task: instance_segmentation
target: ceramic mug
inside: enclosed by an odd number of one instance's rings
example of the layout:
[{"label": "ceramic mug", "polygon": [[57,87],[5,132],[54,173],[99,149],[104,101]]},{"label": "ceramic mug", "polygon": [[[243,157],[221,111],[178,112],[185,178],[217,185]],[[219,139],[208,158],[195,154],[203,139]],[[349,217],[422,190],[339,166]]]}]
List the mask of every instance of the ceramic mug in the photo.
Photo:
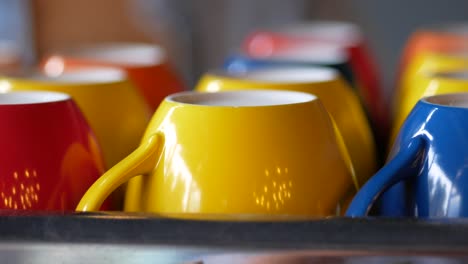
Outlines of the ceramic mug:
[{"label": "ceramic mug", "polygon": [[415,31],[410,37],[405,46],[400,63],[400,72],[404,73],[410,63],[422,53],[441,53],[457,51],[462,49],[466,50],[468,47],[468,23],[448,23],[447,24],[431,25],[423,27]]},{"label": "ceramic mug", "polygon": [[[223,68],[232,73],[244,73],[253,70],[272,67],[310,67],[314,68],[318,66],[329,67],[338,70],[344,78],[358,94],[360,90],[358,85],[355,80],[354,74],[348,60],[348,55],[341,50],[333,47],[318,45],[298,47],[278,52],[266,58],[258,58],[242,54],[232,55],[225,60]],[[364,109],[377,143],[379,160],[385,152],[384,148],[380,149],[380,146],[386,146],[388,132],[377,124],[387,124],[387,121],[383,122],[373,116],[375,112],[370,113],[360,95],[359,100],[364,107]]]},{"label": "ceramic mug", "polygon": [[0,94],[0,119],[1,123],[0,136],[0,209],[23,210],[52,210],[56,211],[73,210],[83,195],[93,182],[97,180],[104,171],[104,165],[99,145],[92,131],[78,107],[69,95],[61,93],[35,91]]},{"label": "ceramic mug", "polygon": [[393,147],[389,162],[363,186],[352,202],[347,212],[347,216],[365,216],[375,200],[382,194],[381,215],[394,216],[432,217],[468,217],[468,206],[466,194],[468,190],[468,172],[466,162],[468,154],[468,143],[466,135],[468,134],[468,93],[459,94],[447,94],[428,97],[420,100],[407,118]]},{"label": "ceramic mug", "polygon": [[348,55],[351,68],[356,80],[358,90],[361,97],[378,128],[379,141],[383,142],[387,139],[389,125],[388,112],[383,95],[376,63],[369,49],[364,35],[360,28],[356,25],[348,22],[340,21],[322,21],[318,20],[302,23],[286,25],[281,27],[270,29],[260,30],[252,33],[245,39],[243,47],[245,52],[253,57],[266,58],[273,56],[286,50],[292,50],[306,46],[311,46],[324,45],[337,48],[343,51]]},{"label": "ceramic mug", "polygon": [[0,93],[24,90],[42,90],[63,92],[71,95],[85,115],[97,137],[99,142],[103,149],[106,166],[111,167],[132,152],[138,145],[150,118],[150,112],[143,99],[128,80],[125,72],[118,69],[101,67],[89,67],[61,73],[55,76],[47,75],[37,72],[24,74],[16,76],[0,77]]},{"label": "ceramic mug", "polygon": [[467,55],[457,54],[427,54],[421,55],[409,65],[407,72],[404,76],[401,92],[401,99],[395,115],[392,133],[391,143],[397,135],[399,130],[405,119],[419,100],[424,97],[440,94],[458,92],[463,92],[468,91],[468,82],[463,76],[463,71],[468,70],[468,59]]},{"label": "ceramic mug", "polygon": [[50,74],[55,75],[74,67],[96,66],[107,66],[118,67],[125,70],[131,80],[139,90],[145,99],[152,111],[154,111],[166,96],[173,93],[182,91],[186,89],[181,80],[171,67],[164,49],[158,45],[138,43],[104,43],[77,47],[72,49],[57,51],[43,61],[43,67],[44,71]]},{"label": "ceramic mug", "polygon": [[236,91],[212,93],[185,92],[172,95],[165,99],[154,115],[140,146],[130,155],[107,172],[89,189],[78,206],[77,211],[92,211],[97,209],[110,192],[121,184],[129,180],[126,197],[125,210],[158,213],[167,216],[204,219],[232,219],[242,215],[249,219],[270,219],[276,216],[309,217],[335,215],[346,199],[356,191],[353,181],[352,167],[336,134],[328,114],[318,99],[313,95],[299,92],[266,90],[262,91]]},{"label": "ceramic mug", "polygon": [[375,143],[371,130],[358,98],[336,70],[320,67],[269,67],[269,68],[253,70],[243,73],[235,73],[221,70],[208,72],[201,78],[195,89],[196,91],[211,92],[234,90],[265,89],[298,91],[313,94],[317,96],[331,115],[343,138],[353,164],[359,185],[364,184],[367,179],[376,172],[377,167]]}]

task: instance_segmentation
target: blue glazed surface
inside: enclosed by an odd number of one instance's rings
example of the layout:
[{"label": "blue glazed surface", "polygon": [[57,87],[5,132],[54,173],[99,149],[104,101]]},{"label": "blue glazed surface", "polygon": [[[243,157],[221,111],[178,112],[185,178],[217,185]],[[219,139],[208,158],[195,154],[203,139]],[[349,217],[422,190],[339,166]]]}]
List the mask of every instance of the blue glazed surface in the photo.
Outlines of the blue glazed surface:
[{"label": "blue glazed surface", "polygon": [[365,216],[381,194],[379,216],[439,217],[468,217],[468,108],[441,105],[433,104],[424,100],[420,100],[406,120],[394,145],[388,163],[363,186],[350,205],[347,212],[348,216]]}]

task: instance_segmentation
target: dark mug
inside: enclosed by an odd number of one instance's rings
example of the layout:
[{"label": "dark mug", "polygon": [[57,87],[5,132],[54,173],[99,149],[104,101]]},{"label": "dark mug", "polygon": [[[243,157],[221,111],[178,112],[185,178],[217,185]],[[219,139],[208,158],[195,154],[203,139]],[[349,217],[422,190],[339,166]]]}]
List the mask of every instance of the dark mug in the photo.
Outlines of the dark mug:
[{"label": "dark mug", "polygon": [[262,68],[275,66],[286,67],[314,67],[319,66],[328,67],[336,69],[348,83],[356,89],[355,77],[350,64],[349,56],[341,50],[330,47],[320,47],[312,48],[306,47],[304,48],[296,48],[266,57],[253,57],[249,55],[240,53],[229,56],[224,62],[223,68],[234,73],[239,72],[243,73],[252,70]]},{"label": "dark mug", "polygon": [[430,217],[468,217],[468,93],[439,95],[425,98],[418,102],[403,125],[393,147],[389,158],[389,162],[368,181],[357,194],[348,208],[346,215],[355,217],[367,215],[376,200],[380,199],[381,215],[391,216]]}]

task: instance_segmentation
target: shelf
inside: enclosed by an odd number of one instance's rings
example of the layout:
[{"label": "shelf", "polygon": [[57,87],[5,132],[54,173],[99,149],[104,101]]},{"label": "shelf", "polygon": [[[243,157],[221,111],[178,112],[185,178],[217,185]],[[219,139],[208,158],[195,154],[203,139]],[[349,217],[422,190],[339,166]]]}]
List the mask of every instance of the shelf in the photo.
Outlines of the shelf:
[{"label": "shelf", "polygon": [[62,257],[68,263],[88,262],[99,259],[101,263],[137,263],[158,260],[158,263],[178,263],[191,260],[204,259],[207,264],[215,257],[215,263],[219,263],[221,257],[227,257],[221,262],[240,263],[249,258],[272,255],[280,259],[285,257],[329,259],[339,261],[358,259],[361,264],[374,259],[378,256],[387,256],[383,263],[401,263],[400,258],[415,260],[428,258],[455,261],[468,260],[468,220],[371,219],[334,218],[289,222],[233,222],[193,221],[159,218],[153,215],[141,214],[107,213],[76,213],[51,215],[43,213],[15,212],[16,215],[0,215],[0,256],[14,262],[19,258],[21,263],[31,261],[37,263],[50,262],[51,257]]}]

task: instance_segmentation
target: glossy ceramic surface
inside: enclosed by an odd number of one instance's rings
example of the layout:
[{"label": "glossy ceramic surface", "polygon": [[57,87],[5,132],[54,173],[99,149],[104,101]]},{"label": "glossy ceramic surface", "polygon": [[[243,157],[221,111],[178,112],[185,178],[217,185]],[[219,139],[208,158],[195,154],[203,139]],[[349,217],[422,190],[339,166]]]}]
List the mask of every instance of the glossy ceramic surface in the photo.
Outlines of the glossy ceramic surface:
[{"label": "glossy ceramic surface", "polygon": [[232,215],[245,215],[246,219],[255,219],[256,215],[275,217],[279,215],[296,216],[323,216],[339,214],[339,209],[356,190],[352,180],[352,166],[345,162],[339,147],[331,120],[319,100],[311,94],[283,91],[235,91],[215,93],[180,93],[166,98],[154,116],[138,149],[102,176],[84,196],[77,210],[92,211],[97,209],[105,197],[119,184],[130,179],[126,199],[125,210],[151,212],[189,219],[193,213],[199,214],[197,219],[212,219],[215,214]]},{"label": "glossy ceramic surface", "polygon": [[99,146],[92,131],[77,106],[68,95],[60,93],[40,92],[15,92],[17,93],[0,94],[0,119],[1,123],[0,136],[0,209],[37,210],[48,210],[61,211],[74,209],[85,192],[99,177],[104,171],[104,165]]},{"label": "glossy ceramic surface", "polygon": [[84,46],[69,50],[59,51],[47,58],[43,63],[43,67],[46,72],[54,74],[76,67],[99,66],[109,66],[118,67],[125,70],[131,80],[136,86],[144,97],[149,106],[151,111],[155,111],[158,106],[167,95],[185,90],[185,88],[182,81],[169,64],[166,52],[160,47],[156,45],[133,43],[109,43],[90,46]]},{"label": "glossy ceramic surface", "polygon": [[318,45],[325,45],[342,49],[349,57],[352,70],[355,75],[359,93],[361,97],[378,128],[378,134],[380,141],[384,141],[388,133],[389,122],[388,121],[388,115],[380,84],[378,68],[359,27],[351,23],[336,21],[312,21],[308,23],[288,25],[282,28],[279,28],[254,32],[248,36],[244,42],[244,49],[246,53],[254,57],[266,58],[282,52],[289,49],[295,49],[299,47],[309,46],[312,50]]},{"label": "glossy ceramic surface", "polygon": [[81,70],[71,71],[55,76],[48,76],[37,73],[33,73],[13,78],[0,77],[0,92],[27,90],[42,90],[63,92],[71,95],[85,115],[97,137],[102,148],[107,167],[112,166],[132,152],[139,144],[150,118],[150,112],[142,97],[137,92],[133,86],[126,78],[125,74],[119,70],[108,68],[88,68]]},{"label": "glossy ceramic surface", "polygon": [[409,64],[406,71],[402,76],[402,81],[399,96],[395,105],[395,113],[392,135],[393,140],[396,136],[400,127],[412,109],[421,98],[434,95],[448,93],[468,91],[468,87],[463,80],[455,80],[451,81],[449,77],[443,77],[435,78],[434,76],[437,72],[458,71],[468,69],[468,54],[448,54],[422,53]]},{"label": "glossy ceramic surface", "polygon": [[356,196],[347,211],[347,215],[354,216],[364,216],[375,200],[384,192],[381,206],[381,214],[394,216],[433,217],[464,217],[468,216],[467,194],[468,190],[468,172],[465,159],[468,155],[468,141],[466,136],[468,132],[468,94],[449,94],[430,97],[419,101],[404,124],[393,148],[390,160],[387,165],[368,181]]},{"label": "glossy ceramic surface", "polygon": [[464,23],[454,24],[436,25],[424,27],[414,32],[410,37],[405,47],[402,57],[400,67],[400,72],[403,73],[406,71],[406,67],[416,58],[422,53],[440,53],[457,51],[462,50],[466,50],[468,47],[467,43],[468,39],[468,24]]},{"label": "glossy ceramic surface", "polygon": [[253,70],[243,73],[231,73],[228,71],[213,71],[204,75],[200,80],[195,89],[196,91],[211,92],[234,90],[264,89],[285,90],[289,90],[310,93],[318,96],[323,104],[334,120],[343,138],[353,164],[358,180],[360,187],[377,170],[376,153],[374,139],[369,125],[358,98],[344,80],[340,77],[338,72],[332,69],[319,67],[298,68],[290,67],[269,67],[271,68]]},{"label": "glossy ceramic surface", "polygon": [[444,71],[452,71],[468,69],[468,48],[465,54],[455,53],[421,53],[411,61],[402,76],[399,97],[395,103],[395,118],[393,130],[394,137],[405,119],[419,100],[424,97],[439,94],[451,92],[464,92],[466,85],[461,85],[457,88],[448,84],[444,85],[428,84],[431,82],[432,76],[435,72]]}]

